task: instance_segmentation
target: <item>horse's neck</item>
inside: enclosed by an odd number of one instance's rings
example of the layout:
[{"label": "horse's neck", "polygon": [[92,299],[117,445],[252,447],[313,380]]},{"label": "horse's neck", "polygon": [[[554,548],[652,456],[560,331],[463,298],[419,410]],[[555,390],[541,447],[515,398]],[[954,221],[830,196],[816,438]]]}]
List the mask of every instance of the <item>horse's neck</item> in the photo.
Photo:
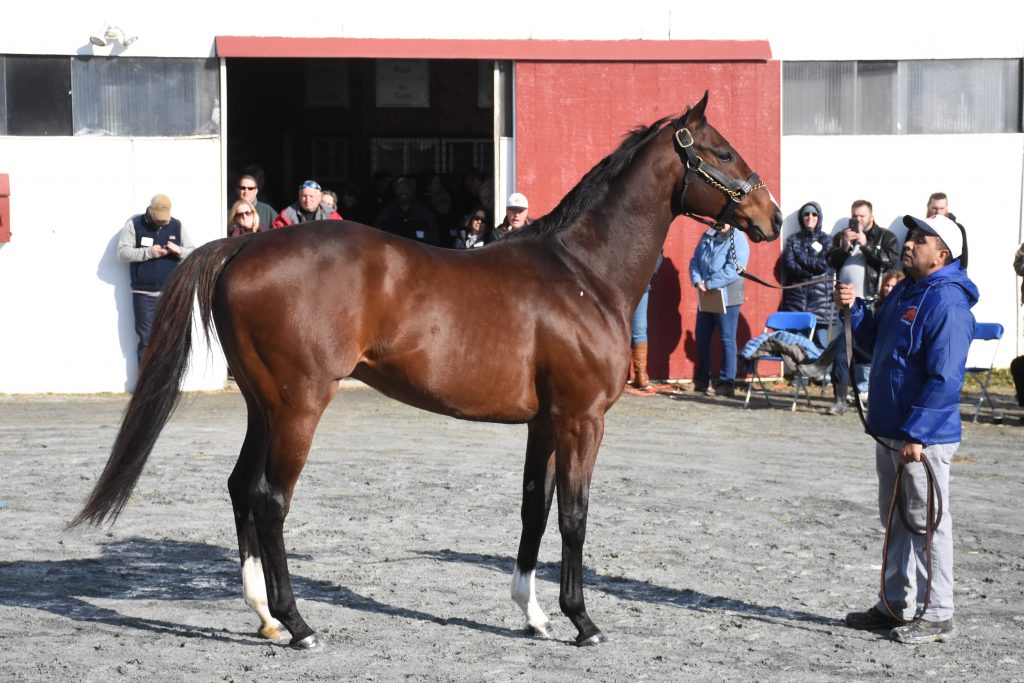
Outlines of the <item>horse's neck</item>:
[{"label": "horse's neck", "polygon": [[654,140],[639,152],[631,165],[612,183],[604,197],[588,209],[582,220],[572,227],[574,242],[591,247],[586,260],[588,267],[600,281],[624,294],[624,300],[635,304],[649,283],[673,217],[671,205],[673,188],[677,185],[682,167],[677,156],[667,160],[657,147],[663,141]]}]

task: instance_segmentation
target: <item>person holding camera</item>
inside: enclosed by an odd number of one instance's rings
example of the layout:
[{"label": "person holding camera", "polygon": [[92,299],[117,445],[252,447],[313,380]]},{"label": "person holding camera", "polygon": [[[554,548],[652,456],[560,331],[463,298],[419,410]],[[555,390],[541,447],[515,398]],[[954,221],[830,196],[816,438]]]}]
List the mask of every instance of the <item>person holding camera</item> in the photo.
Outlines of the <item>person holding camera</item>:
[{"label": "person holding camera", "polygon": [[[837,282],[852,285],[856,297],[866,300],[872,299],[878,295],[883,275],[894,267],[900,254],[899,243],[894,234],[876,223],[873,214],[873,206],[869,201],[861,199],[851,204],[851,216],[845,228],[833,236],[827,259],[837,274]],[[831,414],[842,414],[845,410],[845,404],[850,382],[849,372],[845,362],[835,362],[831,373],[835,402],[827,411]],[[854,344],[855,378],[859,395],[866,395],[868,391],[867,377],[869,372],[870,350],[861,349]],[[845,347],[837,357],[845,357]]]}]

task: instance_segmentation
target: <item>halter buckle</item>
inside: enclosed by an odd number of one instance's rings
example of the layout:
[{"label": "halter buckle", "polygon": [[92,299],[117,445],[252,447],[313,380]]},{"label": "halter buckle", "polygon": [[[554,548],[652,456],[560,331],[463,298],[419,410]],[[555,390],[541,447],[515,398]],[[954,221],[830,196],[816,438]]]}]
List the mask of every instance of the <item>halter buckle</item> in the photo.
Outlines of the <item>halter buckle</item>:
[{"label": "halter buckle", "polygon": [[[686,127],[675,130],[675,140],[683,150],[694,145],[694,140],[691,134]],[[686,142],[681,136],[681,134],[685,134],[686,138]]]}]

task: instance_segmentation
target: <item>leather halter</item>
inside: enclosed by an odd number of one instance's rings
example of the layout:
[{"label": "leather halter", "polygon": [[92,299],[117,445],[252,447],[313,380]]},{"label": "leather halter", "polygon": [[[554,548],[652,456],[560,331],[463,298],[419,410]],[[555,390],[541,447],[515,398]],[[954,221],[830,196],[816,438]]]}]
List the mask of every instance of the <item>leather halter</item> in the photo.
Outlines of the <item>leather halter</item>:
[{"label": "leather halter", "polygon": [[[675,129],[674,138],[680,155],[687,168],[679,195],[680,213],[720,231],[725,223],[731,224],[736,209],[746,195],[766,186],[757,173],[753,173],[745,180],[731,178],[722,173],[718,168],[704,162],[694,151],[694,138],[688,129],[683,126],[680,120],[674,119],[670,122]],[[698,178],[723,194],[727,200],[717,217],[711,219],[683,210],[685,194],[691,183]]]}]

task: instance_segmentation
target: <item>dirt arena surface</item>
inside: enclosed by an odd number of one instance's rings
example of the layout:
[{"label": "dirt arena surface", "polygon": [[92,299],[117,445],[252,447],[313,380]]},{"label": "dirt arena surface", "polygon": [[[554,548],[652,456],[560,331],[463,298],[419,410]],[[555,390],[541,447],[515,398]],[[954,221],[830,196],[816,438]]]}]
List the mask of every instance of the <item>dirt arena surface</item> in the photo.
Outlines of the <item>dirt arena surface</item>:
[{"label": "dirt arena surface", "polygon": [[844,613],[872,605],[877,588],[882,536],[877,518],[873,450],[854,413],[832,418],[804,408],[740,410],[740,401],[694,395],[625,396],[611,412],[591,491],[585,585],[589,611],[611,642],[581,650],[568,644],[576,631],[558,609],[559,538],[553,513],[541,549],[537,591],[561,641],[534,640],[520,632],[523,616],[508,596],[519,533],[519,496],[526,427],[467,423],[416,411],[359,386],[340,392],[324,416],[284,532],[299,608],[327,646],[318,653],[297,652],[255,637],[256,617],[244,604],[226,481],[245,431],[242,398],[234,392],[188,396],[163,433],[130,503],[115,526],[64,533],[106,461],[126,397],[0,397],[0,681],[511,681],[699,681],[1024,680],[1024,541],[1022,527],[1024,432],[1017,409],[1001,424],[968,424],[952,473],[958,640],[913,648],[842,626]]}]

